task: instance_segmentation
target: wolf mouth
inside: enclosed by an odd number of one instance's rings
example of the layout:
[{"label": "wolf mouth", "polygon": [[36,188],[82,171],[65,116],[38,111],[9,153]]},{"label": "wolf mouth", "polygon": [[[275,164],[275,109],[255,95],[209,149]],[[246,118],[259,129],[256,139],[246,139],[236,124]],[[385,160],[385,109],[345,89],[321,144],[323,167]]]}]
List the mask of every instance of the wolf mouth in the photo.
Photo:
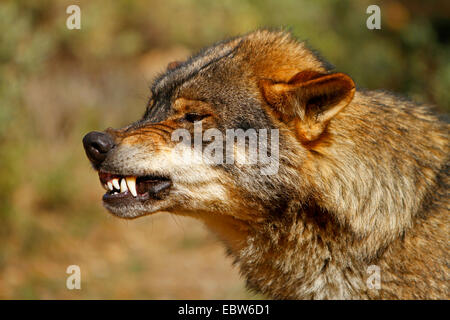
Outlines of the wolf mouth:
[{"label": "wolf mouth", "polygon": [[142,202],[150,200],[159,200],[168,193],[172,183],[171,179],[161,176],[154,176],[150,175],[142,176],[125,176],[99,171],[99,178],[102,185],[106,190],[106,192],[103,197],[103,201],[109,204],[115,205],[116,204],[123,204],[127,202]]}]

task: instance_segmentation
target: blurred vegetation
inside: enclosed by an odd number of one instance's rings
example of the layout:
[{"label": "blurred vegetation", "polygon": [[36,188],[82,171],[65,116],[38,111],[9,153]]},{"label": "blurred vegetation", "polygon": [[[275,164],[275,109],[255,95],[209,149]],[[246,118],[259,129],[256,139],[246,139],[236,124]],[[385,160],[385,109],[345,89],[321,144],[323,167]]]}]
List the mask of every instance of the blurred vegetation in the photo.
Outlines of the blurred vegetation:
[{"label": "blurred vegetation", "polygon": [[[147,236],[151,219],[130,223],[108,218],[100,204],[101,191],[81,148],[81,137],[88,131],[112,126],[119,127],[141,115],[147,98],[147,87],[155,73],[162,70],[168,62],[228,36],[245,33],[260,27],[283,27],[291,30],[298,38],[306,40],[340,71],[350,74],[359,86],[371,89],[387,89],[410,96],[417,101],[435,104],[443,112],[450,112],[450,98],[449,1],[372,1],[318,0],[314,1],[236,0],[215,1],[199,0],[146,1],[142,0],[91,1],[39,0],[0,1],[0,298],[243,298],[252,296],[245,292],[235,273],[228,279],[220,272],[231,272],[230,262],[213,256],[219,247],[201,228],[185,232],[179,222],[164,218],[153,218],[168,229],[159,236]],[[87,289],[74,293],[65,289],[65,268],[72,263],[84,264],[89,271]],[[186,273],[211,274],[207,284],[200,285],[202,279],[190,282],[182,278],[178,269],[170,270],[162,261],[169,260],[178,266],[183,256]],[[366,9],[369,4],[377,4],[381,7],[382,30],[366,29]],[[66,7],[72,4],[81,6],[81,30],[67,30],[66,25]],[[152,254],[158,254],[158,264],[152,260]]]}]

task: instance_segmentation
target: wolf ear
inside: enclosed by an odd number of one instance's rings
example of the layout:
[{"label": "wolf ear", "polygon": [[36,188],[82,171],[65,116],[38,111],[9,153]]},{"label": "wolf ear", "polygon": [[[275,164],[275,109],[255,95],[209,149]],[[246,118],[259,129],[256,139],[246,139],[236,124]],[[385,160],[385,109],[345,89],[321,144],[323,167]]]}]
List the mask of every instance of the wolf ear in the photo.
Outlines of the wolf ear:
[{"label": "wolf ear", "polygon": [[273,107],[276,115],[284,121],[290,122],[293,121],[297,135],[300,140],[311,141],[317,139],[324,130],[328,122],[339,112],[350,103],[353,98],[355,91],[355,85],[352,79],[348,76],[342,73],[324,74],[313,71],[303,71],[298,73],[287,82],[275,82],[271,80],[261,80],[260,85],[263,95],[269,105]]}]

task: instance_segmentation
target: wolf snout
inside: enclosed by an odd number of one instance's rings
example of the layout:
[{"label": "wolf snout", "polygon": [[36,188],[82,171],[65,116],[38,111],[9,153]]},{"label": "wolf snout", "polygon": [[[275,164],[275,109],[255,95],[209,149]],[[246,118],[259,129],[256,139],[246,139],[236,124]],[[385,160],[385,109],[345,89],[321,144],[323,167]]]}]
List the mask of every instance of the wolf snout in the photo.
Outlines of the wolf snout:
[{"label": "wolf snout", "polygon": [[101,132],[94,131],[85,135],[83,139],[83,145],[87,156],[94,166],[99,166],[106,158],[107,154],[115,145],[113,138],[109,134]]}]

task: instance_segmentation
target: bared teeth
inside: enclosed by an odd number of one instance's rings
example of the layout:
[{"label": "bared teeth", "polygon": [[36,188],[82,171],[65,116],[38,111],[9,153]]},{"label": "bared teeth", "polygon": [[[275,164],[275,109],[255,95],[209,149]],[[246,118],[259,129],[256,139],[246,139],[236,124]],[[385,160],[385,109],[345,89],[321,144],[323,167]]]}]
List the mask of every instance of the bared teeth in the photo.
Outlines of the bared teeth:
[{"label": "bared teeth", "polygon": [[113,178],[111,177],[106,183],[102,183],[102,185],[107,191],[111,191],[111,194],[116,195],[114,194],[124,193],[128,191],[135,197],[138,197],[136,182],[137,177],[135,176],[129,176],[127,177],[119,177]]},{"label": "bared teeth", "polygon": [[120,184],[120,190],[121,194],[122,192],[126,192],[128,190],[125,178],[122,178]]},{"label": "bared teeth", "polygon": [[126,177],[126,182],[128,189],[135,198],[137,196],[136,185],[136,177]]},{"label": "bared teeth", "polygon": [[114,178],[113,180],[112,178],[112,185],[113,185],[115,189],[119,190],[120,188],[119,180],[118,178]]}]

